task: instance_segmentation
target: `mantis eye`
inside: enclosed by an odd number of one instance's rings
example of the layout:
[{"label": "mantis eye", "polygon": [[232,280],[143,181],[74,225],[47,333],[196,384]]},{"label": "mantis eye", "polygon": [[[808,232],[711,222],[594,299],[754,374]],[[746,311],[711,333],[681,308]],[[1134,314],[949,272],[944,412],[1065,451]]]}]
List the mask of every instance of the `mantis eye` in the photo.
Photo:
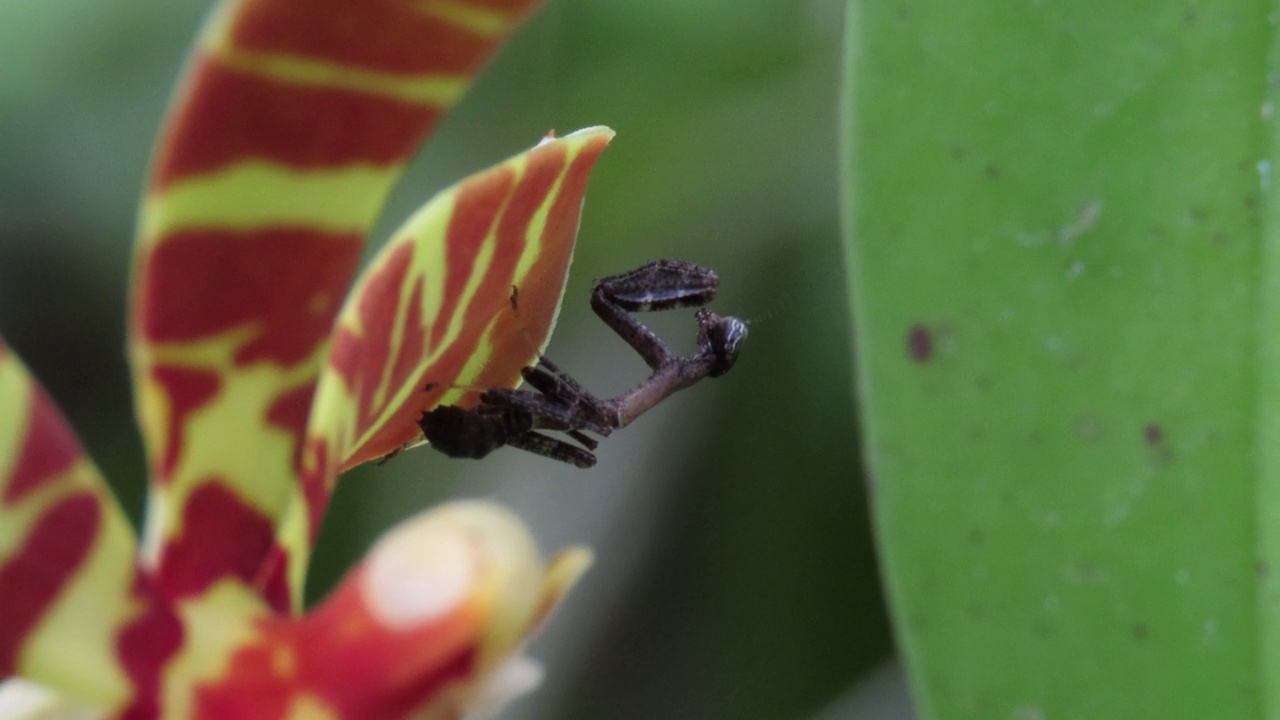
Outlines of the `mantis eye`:
[{"label": "mantis eye", "polygon": [[716,360],[708,374],[712,377],[718,377],[728,372],[736,362],[740,351],[739,345],[748,335],[746,322],[734,317],[722,317],[706,310],[700,310],[697,316],[700,329],[699,338],[699,345],[713,354]]}]

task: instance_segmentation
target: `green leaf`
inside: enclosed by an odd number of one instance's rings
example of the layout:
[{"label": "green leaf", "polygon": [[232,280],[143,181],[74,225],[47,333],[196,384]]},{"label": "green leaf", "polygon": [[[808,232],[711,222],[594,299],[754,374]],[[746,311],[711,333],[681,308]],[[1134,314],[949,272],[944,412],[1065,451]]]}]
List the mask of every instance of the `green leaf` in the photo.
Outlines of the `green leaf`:
[{"label": "green leaf", "polygon": [[863,416],[879,539],[900,641],[922,718],[1280,718],[1274,683],[1280,563],[1280,397],[1276,302],[1280,289],[1269,188],[1274,126],[1270,72],[1273,24],[1265,3],[1011,2],[851,2],[848,20],[842,191]]}]

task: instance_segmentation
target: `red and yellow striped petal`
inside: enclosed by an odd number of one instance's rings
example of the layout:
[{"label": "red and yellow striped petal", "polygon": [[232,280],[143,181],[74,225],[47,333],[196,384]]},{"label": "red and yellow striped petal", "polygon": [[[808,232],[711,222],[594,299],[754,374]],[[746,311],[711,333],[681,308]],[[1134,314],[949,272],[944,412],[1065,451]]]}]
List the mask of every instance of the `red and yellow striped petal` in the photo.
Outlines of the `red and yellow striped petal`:
[{"label": "red and yellow striped petal", "polygon": [[53,403],[11,351],[0,340],[0,677],[18,675],[60,690],[78,702],[100,709],[138,708],[152,701],[161,666],[174,651],[184,635],[166,604],[158,600],[149,582],[136,571],[134,534],[111,493]]},{"label": "red and yellow striped petal", "polygon": [[[532,363],[549,338],[561,301],[574,246],[589,173],[614,132],[600,126],[548,140],[439,194],[406,222],[363,275],[340,313],[328,363],[322,374],[311,422],[309,437],[330,440],[340,470],[386,454],[422,437],[415,420],[447,394],[452,402],[465,393],[449,386],[512,387],[520,383],[520,369]],[[510,303],[513,286],[519,288],[519,311],[514,313]],[[428,392],[422,390],[428,382],[439,386]]]},{"label": "red and yellow striped petal", "polygon": [[[387,454],[422,438],[416,421],[425,409],[472,394],[451,387],[512,387],[520,383],[520,368],[532,363],[550,335],[564,289],[589,173],[614,132],[599,126],[552,139],[441,192],[404,224],[361,276],[338,318],[330,356],[317,387],[304,459],[303,485],[284,525],[272,569],[262,575],[264,584],[302,587],[307,553],[338,471]],[[513,286],[519,288],[519,316],[509,304]],[[428,382],[439,386],[424,392]]]},{"label": "red and yellow striped petal", "polygon": [[[203,32],[155,157],[153,176],[141,211],[130,338],[137,404],[154,479],[143,553],[165,591],[176,597],[201,594],[225,576],[250,584],[273,544],[275,517],[296,488],[298,457],[316,377],[332,324],[353,275],[363,239],[405,163],[445,109],[455,102],[479,67],[537,3],[530,0],[242,0],[221,4]],[[275,607],[288,607],[287,587],[268,589]]]},{"label": "red and yellow striped petal", "polygon": [[273,617],[259,620],[253,638],[232,648],[211,667],[223,667],[219,675],[195,680],[191,706],[182,717],[247,720],[305,717],[359,720],[389,720],[401,718],[457,718],[504,690],[502,667],[512,659],[545,610],[590,563],[589,552],[579,548],[568,550],[545,568],[530,537],[518,519],[506,511],[483,502],[457,502],[413,518],[388,533],[324,603],[303,618]]}]

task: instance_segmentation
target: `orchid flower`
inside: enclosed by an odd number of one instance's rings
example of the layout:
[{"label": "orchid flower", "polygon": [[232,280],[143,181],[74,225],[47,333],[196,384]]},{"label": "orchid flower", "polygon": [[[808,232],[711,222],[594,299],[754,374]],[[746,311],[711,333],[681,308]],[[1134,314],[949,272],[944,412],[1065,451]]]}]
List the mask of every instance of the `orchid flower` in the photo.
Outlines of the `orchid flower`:
[{"label": "orchid flower", "polygon": [[[613,132],[596,127],[545,141],[440,193],[404,223],[352,286],[364,238],[408,158],[494,50],[534,9],[531,0],[228,0],[215,9],[200,36],[157,148],[141,209],[131,304],[129,347],[137,410],[149,464],[150,490],[142,542],[55,406],[13,351],[0,340],[0,679],[0,717],[222,718],[453,718],[492,710],[537,681],[537,669],[520,651],[590,560],[586,549],[571,548],[545,564],[521,521],[488,502],[458,501],[424,513],[389,531],[321,604],[304,612],[301,601],[309,554],[339,472],[420,441],[417,416],[440,402],[475,403],[473,393],[453,388],[515,386],[550,334],[568,271],[588,174]],[[508,301],[514,286],[523,302],[517,319]]]}]

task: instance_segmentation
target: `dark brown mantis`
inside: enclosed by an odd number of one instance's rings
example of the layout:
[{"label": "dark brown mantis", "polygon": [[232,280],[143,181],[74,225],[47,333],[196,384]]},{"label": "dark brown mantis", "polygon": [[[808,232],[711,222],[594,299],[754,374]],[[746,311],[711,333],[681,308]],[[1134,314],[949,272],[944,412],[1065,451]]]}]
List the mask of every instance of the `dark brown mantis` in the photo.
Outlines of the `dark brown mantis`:
[{"label": "dark brown mantis", "polygon": [[[681,260],[655,260],[631,271],[597,280],[592,289],[591,304],[595,313],[642,357],[653,371],[644,381],[614,398],[602,399],[591,393],[544,357],[521,371],[527,389],[490,389],[481,393],[479,405],[468,409],[446,404],[426,412],[418,422],[429,444],[450,457],[482,458],[504,444],[585,468],[595,465],[598,442],[586,432],[605,437],[626,426],[670,395],[707,377],[719,377],[732,369],[747,333],[746,323],[734,317],[722,317],[702,307],[715,298],[719,278],[713,270]],[[634,317],[633,312],[666,310],[697,306],[697,348],[688,356],[678,356],[655,333]],[[541,432],[560,431],[577,444]],[[517,309],[518,292],[513,287],[512,306]]]}]

